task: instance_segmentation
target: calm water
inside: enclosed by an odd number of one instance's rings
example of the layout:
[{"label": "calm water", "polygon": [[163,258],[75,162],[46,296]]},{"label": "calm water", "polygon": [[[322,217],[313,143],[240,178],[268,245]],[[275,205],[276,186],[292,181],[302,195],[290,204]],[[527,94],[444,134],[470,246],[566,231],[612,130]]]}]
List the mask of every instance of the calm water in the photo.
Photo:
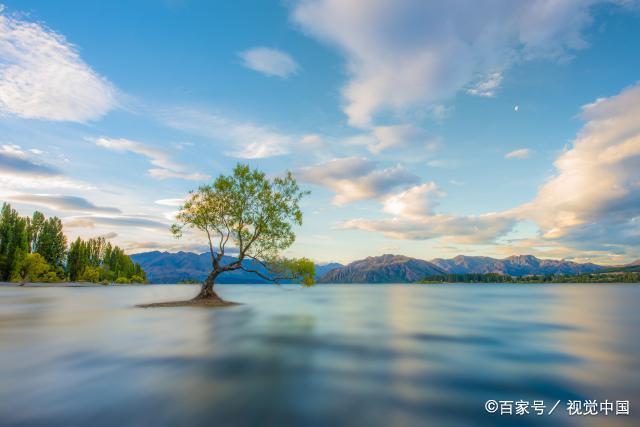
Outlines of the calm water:
[{"label": "calm water", "polygon": [[[138,309],[134,304],[188,298],[196,292],[195,286],[156,286],[140,287],[66,288],[0,288],[0,425],[109,425],[334,426],[607,425],[640,425],[640,287],[629,285],[323,285],[312,288],[230,285],[218,287],[224,298],[245,304],[227,309],[179,308]],[[552,415],[503,416],[487,414],[483,406],[487,399],[563,401]],[[630,400],[631,416],[568,417],[564,401],[569,399]]]}]

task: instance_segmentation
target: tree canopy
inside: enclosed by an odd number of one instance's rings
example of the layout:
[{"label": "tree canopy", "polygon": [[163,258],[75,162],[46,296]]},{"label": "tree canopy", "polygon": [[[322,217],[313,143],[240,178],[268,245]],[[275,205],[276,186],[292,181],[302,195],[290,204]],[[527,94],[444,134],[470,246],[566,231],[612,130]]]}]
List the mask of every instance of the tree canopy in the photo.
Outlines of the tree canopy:
[{"label": "tree canopy", "polygon": [[85,241],[79,238],[72,242],[67,251],[67,239],[63,231],[62,221],[56,217],[46,218],[42,213],[37,211],[30,217],[22,216],[8,204],[4,203],[0,212],[0,281],[30,282],[57,282],[65,280],[76,281],[138,283],[146,282],[146,275],[140,265],[134,264],[119,246],[113,246],[102,237],[94,238]]},{"label": "tree canopy", "polygon": [[[254,273],[266,280],[277,282],[283,280],[298,280],[307,285],[313,284],[314,263],[306,258],[296,259],[285,259],[280,254],[293,244],[296,238],[293,227],[302,225],[303,216],[299,203],[308,192],[302,191],[292,173],[288,172],[282,177],[268,178],[263,172],[238,163],[230,176],[221,175],[211,184],[202,186],[191,192],[176,217],[178,222],[170,228],[176,237],[181,237],[185,227],[199,230],[207,236],[213,270],[203,285],[202,297],[211,296],[211,289],[218,274],[239,269]],[[224,257],[232,244],[235,260],[224,264]]]}]

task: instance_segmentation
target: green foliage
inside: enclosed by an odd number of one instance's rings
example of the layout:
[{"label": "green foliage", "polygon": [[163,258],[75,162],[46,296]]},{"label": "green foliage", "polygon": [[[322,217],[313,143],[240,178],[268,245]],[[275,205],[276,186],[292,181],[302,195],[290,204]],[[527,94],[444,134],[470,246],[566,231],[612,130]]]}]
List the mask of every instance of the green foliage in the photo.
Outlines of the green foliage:
[{"label": "green foliage", "polygon": [[145,283],[146,281],[146,279],[142,276],[138,275],[134,275],[129,279],[129,283]]},{"label": "green foliage", "polygon": [[35,211],[33,214],[29,223],[28,231],[29,235],[29,252],[35,252],[37,247],[40,234],[44,225],[45,219],[45,215],[38,211]]},{"label": "green foliage", "polygon": [[86,266],[78,277],[78,281],[86,282],[90,282],[97,283],[101,281],[101,272],[98,267]]},{"label": "green foliage", "polygon": [[34,251],[40,254],[47,262],[53,266],[64,266],[66,257],[66,237],[63,233],[62,221],[56,217],[45,219],[35,241]]},{"label": "green foliage", "polygon": [[13,271],[10,280],[13,282],[59,282],[60,278],[54,267],[53,269],[39,253],[31,253],[20,259]]},{"label": "green foliage", "polygon": [[305,286],[310,286],[314,284],[315,270],[315,263],[311,260],[305,257],[297,259],[292,259],[282,258],[269,261],[265,264],[270,272],[277,277],[290,275],[290,280],[298,281]]},{"label": "green foliage", "polygon": [[[302,225],[302,212],[299,205],[301,199],[309,193],[301,190],[290,171],[283,177],[267,178],[263,172],[251,168],[247,165],[237,164],[230,176],[220,176],[210,185],[200,186],[197,191],[192,191],[177,215],[178,222],[170,228],[175,237],[180,237],[185,227],[201,231],[207,235],[212,261],[212,274],[213,280],[218,274],[237,269],[255,273],[265,279],[273,281],[298,278],[311,285],[314,274],[309,275],[308,260],[287,260],[280,258],[280,253],[290,247],[295,240],[294,225]],[[238,250],[237,260],[227,265],[221,264],[229,240]],[[244,259],[251,259],[265,268],[271,274],[265,275],[242,264]]]},{"label": "green foliage", "polygon": [[88,281],[98,283],[103,281],[121,283],[146,283],[146,274],[139,264],[133,263],[129,256],[125,254],[123,250],[117,246],[113,246],[102,237],[85,240],[78,238],[70,245],[67,262],[67,273],[70,280]]},{"label": "green foliage", "polygon": [[4,203],[0,212],[0,280],[5,281],[9,280],[12,274],[29,252],[29,243],[28,220],[20,216],[16,210],[12,209],[9,204]]},{"label": "green foliage", "polygon": [[31,217],[21,217],[10,205],[5,203],[0,212],[0,281],[60,281],[66,279],[73,281],[88,281],[98,283],[104,281],[108,283],[119,280],[135,283],[146,283],[146,274],[139,264],[134,264],[121,248],[112,245],[103,238],[90,239],[86,241],[78,238],[66,249],[67,240],[64,234],[61,220],[57,217],[47,218],[41,213],[36,211]]}]

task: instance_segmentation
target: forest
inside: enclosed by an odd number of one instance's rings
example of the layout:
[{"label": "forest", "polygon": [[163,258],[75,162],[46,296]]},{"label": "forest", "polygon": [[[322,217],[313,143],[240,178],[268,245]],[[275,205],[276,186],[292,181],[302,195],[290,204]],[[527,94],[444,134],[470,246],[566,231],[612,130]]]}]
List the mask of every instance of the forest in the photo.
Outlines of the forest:
[{"label": "forest", "polygon": [[57,217],[46,218],[41,212],[36,211],[30,216],[22,216],[7,203],[3,203],[0,213],[0,281],[21,282],[88,282],[108,284],[113,283],[146,283],[146,274],[139,264],[133,262],[120,247],[114,246],[103,237],[92,238],[87,240],[78,238],[67,247],[67,237],[64,235],[62,221]]}]

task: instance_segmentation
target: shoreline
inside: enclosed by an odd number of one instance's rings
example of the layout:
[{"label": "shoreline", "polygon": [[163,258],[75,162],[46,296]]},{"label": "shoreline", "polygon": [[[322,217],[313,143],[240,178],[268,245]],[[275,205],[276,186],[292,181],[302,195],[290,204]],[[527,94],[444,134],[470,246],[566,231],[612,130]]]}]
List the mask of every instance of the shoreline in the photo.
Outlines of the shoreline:
[{"label": "shoreline", "polygon": [[[312,286],[338,285],[343,286],[373,286],[396,285],[435,286],[458,285],[510,285],[514,286],[531,285],[612,285],[620,284],[627,285],[638,285],[638,282],[431,282],[425,283],[413,282],[375,283],[317,283]],[[198,283],[191,284],[169,283],[154,283],[142,284],[138,283],[122,284],[111,284],[105,285],[97,283],[84,282],[80,283],[72,282],[47,283],[41,282],[26,283],[0,282],[0,288],[95,288],[130,287],[169,286],[199,286]],[[278,285],[259,283],[252,284],[248,283],[221,283],[216,286],[283,286]],[[290,285],[300,285],[298,284],[284,284],[285,286]]]}]

